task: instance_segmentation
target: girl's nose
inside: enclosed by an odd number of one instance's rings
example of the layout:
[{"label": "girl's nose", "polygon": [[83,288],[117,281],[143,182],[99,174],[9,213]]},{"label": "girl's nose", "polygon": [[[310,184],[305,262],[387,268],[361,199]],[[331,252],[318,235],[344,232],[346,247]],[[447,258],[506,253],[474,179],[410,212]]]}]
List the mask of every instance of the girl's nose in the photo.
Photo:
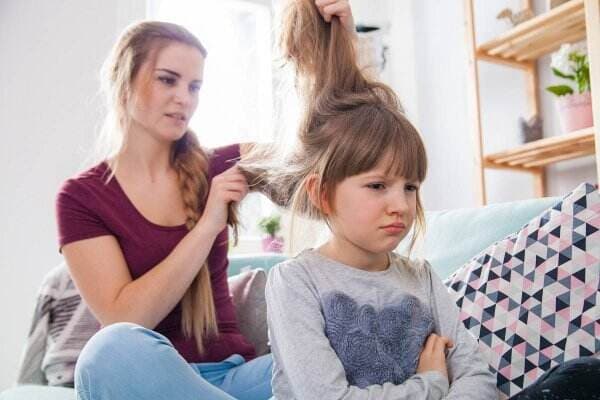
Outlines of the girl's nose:
[{"label": "girl's nose", "polygon": [[389,213],[394,213],[403,214],[407,212],[409,207],[407,199],[404,193],[396,193],[392,195],[391,194],[388,206]]}]

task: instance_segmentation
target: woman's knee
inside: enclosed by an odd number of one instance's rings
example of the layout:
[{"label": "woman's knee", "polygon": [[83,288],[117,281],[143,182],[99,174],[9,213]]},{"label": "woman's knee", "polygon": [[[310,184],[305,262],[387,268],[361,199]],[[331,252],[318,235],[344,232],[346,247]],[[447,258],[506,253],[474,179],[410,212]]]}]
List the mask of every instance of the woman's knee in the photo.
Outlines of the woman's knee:
[{"label": "woman's knee", "polygon": [[119,374],[119,370],[124,368],[128,369],[132,367],[134,357],[139,358],[146,350],[143,348],[148,347],[149,343],[148,337],[156,333],[136,324],[123,322],[110,325],[102,329],[93,336],[84,347],[78,358],[75,371],[76,379],[83,373],[89,374],[95,376],[102,376],[107,373],[112,375]]}]

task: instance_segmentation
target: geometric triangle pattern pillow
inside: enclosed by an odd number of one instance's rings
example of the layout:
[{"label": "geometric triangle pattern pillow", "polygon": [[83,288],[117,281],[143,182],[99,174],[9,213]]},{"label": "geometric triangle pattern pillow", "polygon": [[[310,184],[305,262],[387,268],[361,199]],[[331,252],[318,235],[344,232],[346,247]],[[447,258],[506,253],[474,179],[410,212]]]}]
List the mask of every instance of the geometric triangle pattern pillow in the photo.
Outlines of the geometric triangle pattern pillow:
[{"label": "geometric triangle pattern pillow", "polygon": [[497,385],[500,392],[509,397],[523,390],[549,369],[568,360],[584,356],[600,356],[600,194],[591,184],[582,184],[566,196],[557,204],[532,220],[519,231],[491,245],[458,270],[445,281],[460,310],[460,317],[466,328],[478,341],[480,349],[497,378]]}]

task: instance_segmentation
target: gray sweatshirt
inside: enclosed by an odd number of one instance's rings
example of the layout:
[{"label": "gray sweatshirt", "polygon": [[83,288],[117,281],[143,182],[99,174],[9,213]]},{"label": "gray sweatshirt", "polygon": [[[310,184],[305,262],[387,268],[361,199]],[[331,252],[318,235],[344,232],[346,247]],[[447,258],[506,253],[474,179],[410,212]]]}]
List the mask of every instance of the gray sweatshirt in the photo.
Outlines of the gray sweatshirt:
[{"label": "gray sweatshirt", "polygon": [[[325,257],[314,250],[306,250],[296,257],[276,266],[269,274],[266,291],[270,340],[274,360],[273,379],[273,395],[279,400],[432,399],[498,399],[495,380],[478,350],[477,343],[466,330],[459,318],[459,311],[443,284],[426,261],[411,260],[392,253],[389,269],[379,272],[370,272],[348,266]],[[420,353],[428,335],[433,332],[451,338],[455,345],[447,353],[448,380],[441,372],[416,373]]]}]

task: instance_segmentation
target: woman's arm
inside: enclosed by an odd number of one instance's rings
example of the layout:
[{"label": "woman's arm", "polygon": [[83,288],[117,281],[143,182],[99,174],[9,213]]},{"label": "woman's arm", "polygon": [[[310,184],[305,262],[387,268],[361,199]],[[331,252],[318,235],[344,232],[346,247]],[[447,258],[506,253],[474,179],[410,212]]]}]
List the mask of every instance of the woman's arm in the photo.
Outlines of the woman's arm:
[{"label": "woman's arm", "polygon": [[64,245],[62,249],[72,277],[83,298],[101,324],[105,326],[117,322],[132,322],[153,330],[178,303],[205,262],[216,237],[226,226],[228,202],[239,201],[245,196],[247,189],[245,180],[235,167],[217,176],[213,180],[204,214],[193,229],[189,231],[166,258],[142,276],[133,280],[118,242],[114,236],[106,235],[77,241]]},{"label": "woman's arm", "polygon": [[106,326],[116,322],[133,322],[153,330],[178,303],[205,261],[217,234],[205,224],[199,224],[184,237],[167,258],[137,279],[133,280],[118,242],[114,236],[104,236],[78,241],[65,245],[62,250],[72,277],[83,298],[101,324]]},{"label": "woman's arm", "polygon": [[372,385],[363,389],[349,385],[343,366],[325,334],[325,322],[316,290],[310,283],[310,279],[299,263],[289,261],[271,270],[269,275],[266,292],[270,336],[275,368],[273,385],[274,395],[284,398],[309,399],[342,399],[346,400],[367,399],[395,400],[410,399],[440,399],[447,393],[448,382],[441,372],[433,371],[414,375],[398,386],[388,382],[383,385]]}]

